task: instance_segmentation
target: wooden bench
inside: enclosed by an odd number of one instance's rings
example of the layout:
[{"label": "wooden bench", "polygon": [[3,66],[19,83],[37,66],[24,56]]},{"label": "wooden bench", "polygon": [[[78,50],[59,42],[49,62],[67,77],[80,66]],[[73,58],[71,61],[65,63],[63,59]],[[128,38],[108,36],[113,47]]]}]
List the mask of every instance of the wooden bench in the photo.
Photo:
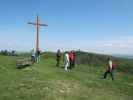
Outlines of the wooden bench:
[{"label": "wooden bench", "polygon": [[32,65],[31,59],[29,58],[20,58],[19,60],[18,58],[16,65],[18,69],[24,68],[28,66]]}]

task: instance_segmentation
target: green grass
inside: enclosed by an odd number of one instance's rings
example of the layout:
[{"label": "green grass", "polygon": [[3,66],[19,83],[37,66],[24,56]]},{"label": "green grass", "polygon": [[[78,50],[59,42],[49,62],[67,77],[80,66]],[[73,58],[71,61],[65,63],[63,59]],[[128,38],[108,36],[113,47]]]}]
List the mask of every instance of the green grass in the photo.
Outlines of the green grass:
[{"label": "green grass", "polygon": [[17,58],[13,57],[3,56],[0,55],[0,100],[133,100],[133,78],[132,74],[130,74],[122,72],[116,72],[115,75],[115,81],[112,81],[110,77],[109,76],[106,80],[102,80],[101,78],[106,68],[102,67],[96,67],[84,65],[80,65],[76,66],[76,68],[71,71],[67,72],[62,68],[56,67],[55,65],[56,61],[54,60],[53,56],[42,56],[41,58],[41,62],[32,66],[22,69],[16,69],[16,65],[15,63]]}]

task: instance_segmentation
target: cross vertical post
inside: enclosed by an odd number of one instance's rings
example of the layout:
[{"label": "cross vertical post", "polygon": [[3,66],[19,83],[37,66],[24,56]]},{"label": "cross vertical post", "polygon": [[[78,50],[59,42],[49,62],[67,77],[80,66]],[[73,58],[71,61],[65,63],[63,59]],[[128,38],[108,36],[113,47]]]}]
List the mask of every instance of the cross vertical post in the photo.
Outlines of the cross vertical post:
[{"label": "cross vertical post", "polygon": [[40,50],[39,45],[40,47],[39,43],[40,45],[39,41],[40,43],[39,39],[40,41],[39,37],[40,33],[39,35],[39,30],[40,26],[49,26],[46,24],[41,24],[39,18],[39,16],[37,14],[36,21],[35,23],[32,22],[28,22],[28,24],[31,24],[36,26],[36,33],[37,31],[36,36],[36,41],[34,42],[36,42],[35,46],[36,44],[35,50],[36,48],[36,52]]},{"label": "cross vertical post", "polygon": [[40,43],[39,38],[39,19],[37,15],[37,26],[36,24],[37,29],[37,33],[36,46],[36,51],[39,51],[39,41]]}]

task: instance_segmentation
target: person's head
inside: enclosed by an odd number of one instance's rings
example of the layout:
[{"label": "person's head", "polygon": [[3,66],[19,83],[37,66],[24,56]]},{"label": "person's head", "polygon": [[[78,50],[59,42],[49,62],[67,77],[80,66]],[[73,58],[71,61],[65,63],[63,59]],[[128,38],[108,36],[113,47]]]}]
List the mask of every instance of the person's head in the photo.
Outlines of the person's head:
[{"label": "person's head", "polygon": [[69,53],[70,52],[66,51],[65,54]]},{"label": "person's head", "polygon": [[73,50],[73,52],[72,50],[73,54],[77,53]]},{"label": "person's head", "polygon": [[60,52],[60,49],[58,49],[57,52]]},{"label": "person's head", "polygon": [[110,61],[111,59],[109,56],[107,60]]}]

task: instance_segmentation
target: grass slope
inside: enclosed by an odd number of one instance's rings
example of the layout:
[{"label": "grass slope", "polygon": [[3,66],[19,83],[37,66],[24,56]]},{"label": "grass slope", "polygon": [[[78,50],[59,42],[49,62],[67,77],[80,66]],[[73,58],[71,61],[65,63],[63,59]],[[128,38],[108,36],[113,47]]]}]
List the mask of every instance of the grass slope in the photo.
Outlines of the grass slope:
[{"label": "grass slope", "polygon": [[56,63],[52,55],[50,56],[46,55],[41,57],[41,62],[39,63],[21,70],[17,69],[15,65],[16,59],[15,57],[1,56],[0,54],[0,100],[133,100],[133,75],[122,72],[117,72],[116,75],[116,80],[112,81],[110,77],[106,80],[102,80],[101,77],[105,70],[105,68],[101,67],[96,67],[84,65],[80,65],[76,66],[76,68],[69,72],[64,71],[64,69],[62,68],[55,67],[55,63]]}]

